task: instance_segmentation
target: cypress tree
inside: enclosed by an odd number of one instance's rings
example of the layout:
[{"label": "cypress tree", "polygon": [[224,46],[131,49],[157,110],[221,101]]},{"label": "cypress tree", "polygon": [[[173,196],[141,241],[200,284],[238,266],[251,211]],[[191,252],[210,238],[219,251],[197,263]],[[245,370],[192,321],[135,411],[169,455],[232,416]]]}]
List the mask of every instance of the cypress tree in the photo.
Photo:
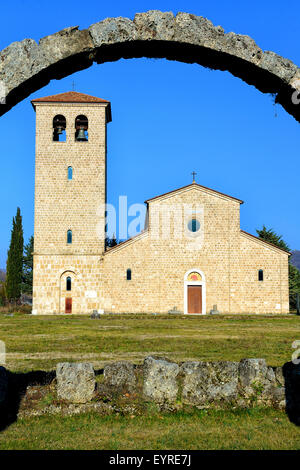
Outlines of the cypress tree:
[{"label": "cypress tree", "polygon": [[23,267],[23,252],[24,242],[23,235],[22,218],[20,208],[17,208],[17,212],[15,217],[13,219],[13,225],[11,233],[11,239],[9,248],[8,253],[7,261],[6,278],[6,292],[8,300],[12,301],[12,300],[16,301],[20,298],[21,294],[22,277]]}]

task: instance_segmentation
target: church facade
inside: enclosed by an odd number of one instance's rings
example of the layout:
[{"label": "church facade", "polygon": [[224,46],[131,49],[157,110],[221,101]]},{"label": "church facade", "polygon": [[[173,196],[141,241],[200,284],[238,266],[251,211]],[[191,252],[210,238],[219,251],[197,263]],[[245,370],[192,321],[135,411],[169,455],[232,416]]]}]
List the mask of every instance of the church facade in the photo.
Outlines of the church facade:
[{"label": "church facade", "polygon": [[195,183],[146,200],[147,213],[145,229],[138,235],[111,248],[105,248],[106,222],[106,128],[111,119],[111,109],[108,101],[75,92],[69,92],[31,101],[36,112],[35,228],[34,245],[33,314],[89,314],[95,311],[109,313],[167,313],[174,310],[186,314],[207,314],[216,306],[218,311],[225,314],[252,313],[289,313],[288,264],[289,253],[240,230],[240,207],[243,201]]}]

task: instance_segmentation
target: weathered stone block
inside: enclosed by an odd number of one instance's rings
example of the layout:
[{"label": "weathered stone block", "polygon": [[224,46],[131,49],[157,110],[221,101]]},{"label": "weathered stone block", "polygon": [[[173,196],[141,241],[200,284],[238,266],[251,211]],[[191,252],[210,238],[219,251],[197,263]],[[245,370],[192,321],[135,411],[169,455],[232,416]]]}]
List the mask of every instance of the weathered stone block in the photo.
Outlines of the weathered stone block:
[{"label": "weathered stone block", "polygon": [[275,408],[284,409],[286,406],[286,398],[285,387],[274,387],[272,391],[272,403]]},{"label": "weathered stone block", "polygon": [[2,80],[5,85],[7,94],[15,88],[16,88],[49,65],[49,63],[43,54],[36,42],[32,39],[25,39],[22,41],[13,43],[0,52],[0,80]]},{"label": "weathered stone block", "polygon": [[111,364],[106,365],[104,368],[104,380],[106,385],[111,386],[115,388],[119,388],[131,392],[135,389],[136,385],[136,376],[134,370],[134,365],[128,361],[119,361]]},{"label": "weathered stone block", "polygon": [[89,401],[93,398],[95,389],[95,373],[92,364],[88,363],[59,363],[56,370],[57,386],[57,394],[58,398],[74,403],[85,403]]},{"label": "weathered stone block", "polygon": [[117,17],[119,18],[109,18],[102,21],[94,24],[90,26],[89,31],[92,38],[95,46],[98,47],[102,45],[134,40],[136,37],[136,29],[134,23],[128,18]]},{"label": "weathered stone block", "polygon": [[217,401],[232,401],[237,397],[238,387],[238,363],[226,361],[222,361],[220,362],[187,362],[181,365],[181,372],[183,376],[183,383],[182,398],[183,402],[196,405],[204,405],[210,402]]},{"label": "weathered stone block", "polygon": [[250,387],[255,380],[261,380],[261,381],[265,380],[267,372],[267,365],[265,359],[257,359],[242,359],[239,364],[239,376],[242,387],[247,388],[245,387]]},{"label": "weathered stone block", "polygon": [[66,28],[54,34],[41,38],[39,42],[40,50],[50,63],[53,63],[79,53],[92,50],[94,46],[93,42],[88,30],[78,30],[78,26]]},{"label": "weathered stone block", "polygon": [[177,399],[178,388],[177,377],[179,373],[179,365],[163,359],[156,359],[150,356],[145,359],[143,369],[144,380],[143,391],[144,395],[149,399],[151,399],[158,403],[173,402]]},{"label": "weathered stone block", "polygon": [[254,359],[244,359],[240,361],[239,366],[239,372],[240,390],[242,394],[249,397],[255,395],[260,399],[272,399],[273,394],[273,390],[277,385],[275,374],[272,368],[267,366],[265,359]]},{"label": "weathered stone block", "polygon": [[299,69],[295,64],[288,59],[282,57],[275,53],[271,51],[265,51],[262,58],[260,65],[263,69],[265,69],[282,80],[287,83],[294,77]]},{"label": "weathered stone block", "polygon": [[174,16],[172,12],[163,12],[156,10],[152,10],[144,13],[136,13],[134,20],[134,24],[136,25],[138,37],[139,40],[173,40],[175,36],[175,20]]},{"label": "weathered stone block", "polygon": [[275,376],[277,383],[284,387],[285,385],[285,381],[283,373],[283,368],[281,367],[276,367],[275,370]]},{"label": "weathered stone block", "polygon": [[179,12],[176,16],[176,41],[180,42],[193,44],[212,48],[216,46],[220,40],[223,41],[224,35],[224,30],[219,26],[215,27],[211,21],[206,18],[183,12]]}]

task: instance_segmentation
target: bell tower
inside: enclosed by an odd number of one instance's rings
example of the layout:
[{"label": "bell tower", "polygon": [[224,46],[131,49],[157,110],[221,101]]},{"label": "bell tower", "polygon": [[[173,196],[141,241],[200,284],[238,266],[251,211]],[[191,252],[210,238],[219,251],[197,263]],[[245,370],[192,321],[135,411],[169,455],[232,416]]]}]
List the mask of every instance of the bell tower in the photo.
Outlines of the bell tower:
[{"label": "bell tower", "polygon": [[[83,261],[93,267],[93,259],[103,253],[105,246],[106,163],[107,145],[107,123],[111,121],[111,111],[110,102],[96,97],[72,91],[60,94],[32,100],[32,104],[36,112],[36,157],[35,182],[34,254],[33,313],[64,313],[64,302],[60,292],[65,289],[59,278],[62,272],[74,272],[73,294],[79,298],[81,291],[95,291],[94,286],[87,284],[83,277],[81,268]],[[80,301],[76,307],[85,308]],[[81,275],[82,284],[78,281]],[[75,283],[78,287],[75,293]]]}]

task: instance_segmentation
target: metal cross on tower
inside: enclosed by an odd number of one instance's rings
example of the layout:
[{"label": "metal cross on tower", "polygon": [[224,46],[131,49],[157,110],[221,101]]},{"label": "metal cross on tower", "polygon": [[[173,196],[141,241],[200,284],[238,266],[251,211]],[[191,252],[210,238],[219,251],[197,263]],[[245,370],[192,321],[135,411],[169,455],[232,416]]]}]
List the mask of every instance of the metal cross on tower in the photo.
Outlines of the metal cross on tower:
[{"label": "metal cross on tower", "polygon": [[193,177],[193,183],[195,183],[195,177],[197,174],[194,170],[191,174]]}]

